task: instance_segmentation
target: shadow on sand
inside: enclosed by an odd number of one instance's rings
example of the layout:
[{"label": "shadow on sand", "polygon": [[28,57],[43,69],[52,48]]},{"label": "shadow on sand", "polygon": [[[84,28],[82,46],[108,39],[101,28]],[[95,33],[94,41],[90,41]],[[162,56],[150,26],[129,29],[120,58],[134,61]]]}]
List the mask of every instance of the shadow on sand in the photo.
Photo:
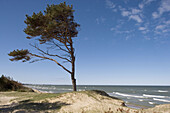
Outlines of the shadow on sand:
[{"label": "shadow on sand", "polygon": [[8,105],[0,106],[0,113],[10,113],[16,111],[15,113],[29,113],[27,112],[32,113],[37,113],[42,112],[48,110],[58,110],[63,106],[70,105],[68,104],[59,102],[51,103],[46,102],[42,103],[34,103],[29,100],[23,100],[25,101],[20,101],[20,103],[18,104],[14,103],[10,105]]}]

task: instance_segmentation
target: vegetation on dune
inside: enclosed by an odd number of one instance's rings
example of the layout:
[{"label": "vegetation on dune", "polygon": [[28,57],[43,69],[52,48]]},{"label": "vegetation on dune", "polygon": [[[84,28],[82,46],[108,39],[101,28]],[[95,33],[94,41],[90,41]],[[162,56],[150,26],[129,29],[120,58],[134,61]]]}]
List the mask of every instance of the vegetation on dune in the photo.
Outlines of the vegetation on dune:
[{"label": "vegetation on dune", "polygon": [[25,87],[20,83],[16,81],[15,81],[9,77],[5,77],[3,74],[0,78],[0,91],[14,91],[29,92],[33,92],[33,90],[29,88]]},{"label": "vegetation on dune", "polygon": [[[165,113],[165,112],[169,113],[169,105],[162,105],[158,107],[147,109],[135,109],[129,108],[121,104],[123,101],[115,99],[111,97],[106,93],[103,91],[96,90],[93,90],[89,91],[84,91],[72,92],[56,94],[49,93],[45,93],[25,92],[15,92],[17,91],[10,92],[0,92],[0,97],[15,97],[9,101],[13,104],[9,105],[5,105],[7,106],[3,108],[0,107],[0,112],[6,113],[13,112],[31,112],[42,113],[46,112],[48,113],[50,112],[55,113],[59,112],[64,113],[75,113],[73,112],[80,113]],[[0,101],[1,104],[3,102],[1,101]]]}]

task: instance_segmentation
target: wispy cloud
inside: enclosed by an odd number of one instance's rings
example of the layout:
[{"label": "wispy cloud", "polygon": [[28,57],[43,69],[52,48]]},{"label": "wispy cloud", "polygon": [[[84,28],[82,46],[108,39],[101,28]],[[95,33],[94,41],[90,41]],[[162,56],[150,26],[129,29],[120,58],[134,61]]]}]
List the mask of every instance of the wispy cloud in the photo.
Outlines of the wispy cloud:
[{"label": "wispy cloud", "polygon": [[145,4],[140,4],[138,5],[140,9],[143,9],[144,5]]},{"label": "wispy cloud", "polygon": [[157,25],[155,29],[157,30],[161,30],[165,28],[167,26],[163,25],[158,25],[158,27]]},{"label": "wispy cloud", "polygon": [[125,17],[126,15],[131,21],[131,19],[134,20],[139,23],[143,22],[141,17],[140,14],[138,14],[140,15],[136,14],[140,12],[136,10],[135,11],[133,10],[134,11],[129,12],[131,11],[123,11],[122,10],[121,15]]},{"label": "wispy cloud", "polygon": [[168,21],[163,21],[162,23],[157,25],[155,28],[155,33],[159,34],[160,33],[162,32],[165,33],[170,31],[170,20],[166,20]]},{"label": "wispy cloud", "polygon": [[105,0],[106,4],[107,7],[111,9],[112,9],[113,12],[117,12],[116,5],[110,0]]},{"label": "wispy cloud", "polygon": [[115,8],[116,5],[112,2],[110,0],[106,0],[106,5],[110,8]]},{"label": "wispy cloud", "polygon": [[153,12],[152,15],[152,16],[154,19],[159,17],[160,16],[157,12]]},{"label": "wispy cloud", "polygon": [[154,19],[159,18],[162,14],[166,12],[170,12],[170,0],[162,0],[161,3],[160,7],[159,7],[157,12],[153,12],[152,15]]},{"label": "wispy cloud", "polygon": [[141,9],[142,9],[146,6],[150,4],[152,2],[156,0],[144,0],[137,6]]},{"label": "wispy cloud", "polygon": [[106,19],[107,18],[101,17],[97,18],[96,19],[96,23],[99,24],[104,23]]},{"label": "wispy cloud", "polygon": [[166,21],[162,22],[169,25],[170,24],[170,20]]},{"label": "wispy cloud", "polygon": [[142,10],[136,8],[132,8],[128,9],[122,8],[122,6],[119,6],[119,10],[121,11],[121,15],[125,17],[127,16],[131,21],[131,19],[134,20],[139,23],[143,22],[141,17],[142,13],[141,15],[142,11]]},{"label": "wispy cloud", "polygon": [[[121,22],[117,20],[117,25],[115,25],[109,30],[117,34],[127,38],[125,39],[131,39],[128,37],[132,37],[132,35],[133,33],[135,37],[136,30],[137,31],[143,34],[139,36],[142,36],[144,39],[149,40],[153,39],[155,40],[159,39],[163,37],[170,37],[170,21],[168,13],[170,10],[170,0],[163,0],[159,1],[155,0],[142,0],[136,3],[139,3],[135,6],[132,6],[131,3],[133,3],[129,0],[128,2],[118,3],[116,5],[112,2],[109,0],[105,0],[108,2],[106,3],[111,3],[110,7],[109,4],[108,6],[111,10],[116,9],[118,13],[115,14],[121,14],[118,16],[122,16],[121,20],[122,20]],[[146,12],[148,9],[153,7],[156,8],[155,6],[157,6],[157,10],[154,12]],[[160,17],[159,19],[153,19],[149,17],[157,18]],[[167,15],[161,17],[162,14]],[[124,6],[126,5],[130,5],[128,7]],[[133,23],[130,22],[134,21],[133,22]],[[127,28],[125,27],[126,25],[127,27]],[[122,25],[121,23],[122,21]]]},{"label": "wispy cloud", "polygon": [[124,16],[128,16],[132,13],[129,11],[122,11],[121,15]]},{"label": "wispy cloud", "polygon": [[150,33],[150,29],[147,27],[151,24],[149,22],[145,22],[144,25],[141,26],[141,25],[138,26],[138,30],[142,32],[141,33],[145,34],[144,35],[148,33],[149,31]]},{"label": "wispy cloud", "polygon": [[134,8],[132,8],[132,14],[137,14],[143,11],[140,10],[135,8]]},{"label": "wispy cloud", "polygon": [[132,15],[128,18],[131,19],[132,19],[138,22],[139,23],[143,22],[142,21],[142,19],[137,15]]},{"label": "wispy cloud", "polygon": [[139,30],[143,31],[147,29],[144,27],[139,27]]},{"label": "wispy cloud", "polygon": [[163,0],[161,6],[162,7],[158,7],[160,8],[158,9],[160,14],[163,14],[165,12],[169,12],[170,10],[170,0]]},{"label": "wispy cloud", "polygon": [[145,4],[149,4],[154,1],[157,1],[155,0],[144,0],[144,1]]},{"label": "wispy cloud", "polygon": [[151,38],[147,36],[145,36],[143,37],[147,40],[151,40]]},{"label": "wispy cloud", "polygon": [[106,0],[106,4],[109,8],[113,9],[111,8],[115,8],[116,5],[112,2],[110,0]]}]

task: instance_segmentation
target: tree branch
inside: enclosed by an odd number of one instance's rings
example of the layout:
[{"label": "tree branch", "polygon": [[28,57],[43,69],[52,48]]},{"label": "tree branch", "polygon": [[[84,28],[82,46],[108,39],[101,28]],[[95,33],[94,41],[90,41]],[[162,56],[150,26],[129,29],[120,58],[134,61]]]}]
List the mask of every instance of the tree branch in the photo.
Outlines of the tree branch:
[{"label": "tree branch", "polygon": [[36,54],[28,53],[32,56],[34,56],[39,58],[46,59],[53,61],[56,63],[66,71],[71,74],[71,73],[72,72],[67,69],[62,65],[55,60],[51,58],[46,57],[37,55]]},{"label": "tree branch", "polygon": [[62,46],[60,46],[56,43],[53,41],[51,42],[56,45],[59,49],[68,53],[70,52],[66,50],[62,48],[60,47]]},{"label": "tree branch", "polygon": [[64,57],[62,57],[58,55],[49,54],[48,51],[46,52],[42,50],[38,47],[35,45],[30,44],[30,45],[38,50],[44,54],[48,55],[49,56],[55,56],[61,59],[65,60],[69,62],[70,62],[72,61]]},{"label": "tree branch", "polygon": [[28,63],[32,63],[44,60],[46,59],[36,59],[34,60],[33,60],[30,62]]}]

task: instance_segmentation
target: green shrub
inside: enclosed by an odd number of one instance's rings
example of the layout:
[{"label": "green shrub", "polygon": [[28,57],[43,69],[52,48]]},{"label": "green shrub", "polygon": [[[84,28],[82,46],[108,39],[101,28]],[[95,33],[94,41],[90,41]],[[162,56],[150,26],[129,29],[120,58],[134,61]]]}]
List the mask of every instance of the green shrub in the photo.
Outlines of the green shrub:
[{"label": "green shrub", "polygon": [[20,83],[16,81],[15,82],[12,78],[8,77],[5,77],[3,74],[0,78],[0,91],[17,91],[28,92],[26,91],[31,92],[33,92],[33,90],[29,88],[25,87]]}]

